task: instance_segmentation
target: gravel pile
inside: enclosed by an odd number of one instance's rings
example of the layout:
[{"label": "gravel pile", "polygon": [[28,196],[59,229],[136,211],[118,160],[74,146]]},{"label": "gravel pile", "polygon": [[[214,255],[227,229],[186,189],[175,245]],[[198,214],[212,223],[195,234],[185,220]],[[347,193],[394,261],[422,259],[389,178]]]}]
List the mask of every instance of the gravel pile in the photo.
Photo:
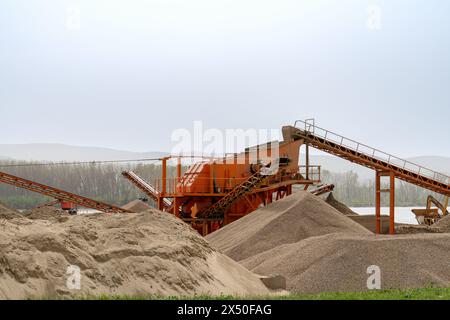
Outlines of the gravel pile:
[{"label": "gravel pile", "polygon": [[25,211],[23,214],[26,218],[33,220],[45,220],[63,222],[69,219],[70,215],[65,211],[59,208],[58,208],[51,206],[46,206],[38,208],[37,208]]},{"label": "gravel pile", "polygon": [[287,289],[292,292],[303,293],[309,293],[354,291],[366,291],[368,277],[367,268],[372,265],[378,266],[381,270],[381,289],[425,287],[431,285],[450,287],[450,234],[432,234],[389,236],[380,236],[356,234],[330,234],[318,237],[313,237],[294,243],[282,245],[240,262],[246,267],[259,274],[279,274],[287,279]]},{"label": "gravel pile", "polygon": [[[203,294],[216,295],[267,295],[271,293],[259,278],[241,265],[212,248],[198,233],[185,223],[169,214],[154,210],[150,210],[142,213],[118,214],[99,214],[71,216],[64,222],[51,221],[44,219],[0,220],[0,299],[20,299],[29,298],[112,295],[127,295],[190,296]],[[80,289],[66,285],[74,271],[78,267],[80,271]]]},{"label": "gravel pile", "polygon": [[235,260],[239,261],[284,244],[294,243],[313,236],[342,232],[353,234],[372,234],[367,229],[343,215],[320,198],[307,192],[298,192],[281,200],[277,201],[246,216],[205,237],[210,243],[221,251]]},{"label": "gravel pile", "polygon": [[8,220],[13,219],[18,219],[22,218],[21,214],[18,212],[12,209],[8,208],[0,202],[0,219],[4,219]]},{"label": "gravel pile", "polygon": [[128,210],[132,212],[142,212],[151,209],[151,205],[150,207],[147,203],[140,200],[134,200],[130,202],[122,207],[124,209]]},{"label": "gravel pile", "polygon": [[358,215],[358,214],[349,208],[349,207],[335,199],[335,198],[332,192],[327,196],[327,197],[325,201],[337,210],[345,215]]},{"label": "gravel pile", "polygon": [[438,229],[439,231],[449,233],[450,231],[450,214],[445,216],[444,217],[430,227],[432,229]]},{"label": "gravel pile", "polygon": [[399,225],[401,226],[396,226],[395,230],[396,234],[413,234],[432,233],[441,233],[443,232],[439,229],[434,227],[434,228],[424,225]]}]

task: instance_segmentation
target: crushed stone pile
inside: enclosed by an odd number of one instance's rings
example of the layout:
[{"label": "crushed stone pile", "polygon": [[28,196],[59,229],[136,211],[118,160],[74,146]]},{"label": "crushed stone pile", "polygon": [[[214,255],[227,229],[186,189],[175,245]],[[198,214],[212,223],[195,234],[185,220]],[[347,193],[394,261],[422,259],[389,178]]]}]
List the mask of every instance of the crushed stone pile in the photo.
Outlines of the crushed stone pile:
[{"label": "crushed stone pile", "polygon": [[429,233],[450,233],[450,215],[447,215],[432,225],[431,226],[423,225],[405,225],[396,227],[396,233],[399,234],[406,234]]},{"label": "crushed stone pile", "polygon": [[440,233],[442,232],[439,228],[427,226],[428,225],[399,225],[401,226],[396,226],[395,229],[396,234],[411,234],[430,233]]},{"label": "crushed stone pile", "polygon": [[379,267],[381,271],[381,289],[426,287],[431,285],[449,287],[450,283],[450,234],[430,234],[391,236],[382,236],[355,234],[330,234],[317,237],[313,237],[294,243],[282,245],[240,262],[246,267],[259,274],[279,274],[286,278],[288,291],[299,293],[348,292],[367,291],[368,267],[374,265]]},{"label": "crushed stone pile", "polygon": [[42,207],[28,210],[23,213],[24,216],[29,219],[34,220],[45,220],[63,222],[68,220],[70,216],[67,211],[65,211],[59,208],[57,208],[53,206],[46,206]]},{"label": "crushed stone pile", "polygon": [[0,202],[0,219],[4,219],[8,220],[13,219],[18,219],[22,218],[21,214],[18,212],[5,206],[4,204]]},{"label": "crushed stone pile", "polygon": [[325,201],[330,205],[340,212],[345,215],[358,215],[358,214],[349,208],[349,207],[335,199],[335,198],[332,192],[330,192]]},{"label": "crushed stone pile", "polygon": [[357,234],[372,234],[367,229],[343,215],[320,198],[307,192],[298,192],[255,211],[207,236],[206,239],[215,247],[233,259],[239,261],[260,253],[274,248],[280,245],[294,243],[313,236],[342,232]]},{"label": "crushed stone pile", "polygon": [[[126,295],[191,296],[197,294],[224,295],[266,295],[271,293],[258,277],[236,262],[215,250],[191,227],[169,214],[154,210],[150,210],[142,213],[120,214],[102,214],[71,216],[64,222],[53,222],[41,219],[32,220],[24,218],[28,223],[19,223],[12,220],[0,220],[0,299],[21,299],[33,297],[63,297],[93,295]],[[80,271],[80,290],[77,289],[76,272],[78,267]]]},{"label": "crushed stone pile", "polygon": [[441,232],[443,232],[450,233],[450,214],[445,216],[444,217],[430,227],[432,229],[437,229]]},{"label": "crushed stone pile", "polygon": [[147,203],[137,199],[130,202],[122,207],[123,209],[128,210],[132,212],[137,212],[137,213],[145,211],[151,209],[151,206],[147,204]]},{"label": "crushed stone pile", "polygon": [[[358,223],[373,233],[376,233],[376,215],[348,215],[346,216]],[[390,222],[390,217],[385,215],[381,215],[380,219],[381,223],[381,228],[380,230],[381,234],[389,234]],[[398,223],[394,225],[398,226]]]}]

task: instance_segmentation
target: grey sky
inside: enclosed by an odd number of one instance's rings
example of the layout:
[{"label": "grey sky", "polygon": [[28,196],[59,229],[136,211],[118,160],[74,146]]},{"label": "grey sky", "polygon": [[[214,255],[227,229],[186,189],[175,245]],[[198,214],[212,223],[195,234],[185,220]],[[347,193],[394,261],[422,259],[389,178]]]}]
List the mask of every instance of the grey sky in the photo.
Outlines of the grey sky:
[{"label": "grey sky", "polygon": [[[277,128],[303,118],[315,117],[318,125],[400,156],[431,155],[450,156],[449,140],[450,136],[450,2],[439,0],[340,1],[296,0],[197,0],[99,1],[1,0],[0,10],[0,143],[58,142],[67,144],[100,146],[137,151],[171,150],[170,133],[177,128],[192,128],[193,120],[203,120],[206,128]],[[381,8],[380,30],[373,30],[367,27],[370,4]],[[79,10],[79,25],[76,17]]]}]

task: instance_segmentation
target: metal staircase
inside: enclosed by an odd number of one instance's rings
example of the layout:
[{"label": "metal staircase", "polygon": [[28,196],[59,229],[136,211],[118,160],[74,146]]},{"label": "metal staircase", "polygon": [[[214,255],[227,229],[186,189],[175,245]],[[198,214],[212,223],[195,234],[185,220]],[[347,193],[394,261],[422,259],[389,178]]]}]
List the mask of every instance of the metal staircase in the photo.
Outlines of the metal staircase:
[{"label": "metal staircase", "polygon": [[224,214],[229,207],[236,201],[240,199],[246,195],[250,193],[255,189],[259,187],[265,180],[271,177],[270,175],[264,175],[260,172],[265,168],[262,168],[252,175],[242,183],[238,185],[233,189],[226,195],[217,202],[199,214],[198,218],[206,219],[207,218]]}]

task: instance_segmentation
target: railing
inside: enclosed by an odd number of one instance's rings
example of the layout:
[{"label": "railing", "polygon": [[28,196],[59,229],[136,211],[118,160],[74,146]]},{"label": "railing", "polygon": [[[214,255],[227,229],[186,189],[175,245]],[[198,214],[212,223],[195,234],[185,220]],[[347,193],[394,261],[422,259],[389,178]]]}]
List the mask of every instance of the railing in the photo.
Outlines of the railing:
[{"label": "railing", "polygon": [[[201,178],[197,177],[191,180],[195,182],[191,185],[177,178],[167,178],[165,181],[166,189],[165,194],[186,193],[197,193],[201,194],[214,193],[227,193],[248,179],[248,177],[240,178],[214,178],[214,185],[211,178]],[[275,177],[269,179],[269,184],[274,184],[288,180],[299,180],[306,179],[306,166],[299,166],[299,173],[291,176]],[[320,180],[321,171],[320,166],[309,166],[309,179],[315,182]],[[156,194],[162,192],[163,186],[163,179],[151,179],[147,181],[156,189]]]},{"label": "railing", "polygon": [[[407,160],[402,159],[390,154],[356,141],[322,128],[316,126],[313,119],[309,119],[305,121],[299,120],[295,122],[294,126],[312,135],[347,148],[364,155],[397,167],[445,184],[450,184],[450,178],[448,175],[440,173],[430,169]],[[302,127],[296,126],[299,122]]]},{"label": "railing", "polygon": [[[242,183],[246,178],[215,178],[215,184],[212,184],[211,178],[201,178],[197,177],[192,179],[193,184],[185,183],[182,179],[174,178],[168,178],[165,180],[166,188],[165,194],[186,193],[225,193],[231,190],[236,186]],[[153,179],[148,181],[156,188],[158,193],[163,191],[163,179]]]}]

